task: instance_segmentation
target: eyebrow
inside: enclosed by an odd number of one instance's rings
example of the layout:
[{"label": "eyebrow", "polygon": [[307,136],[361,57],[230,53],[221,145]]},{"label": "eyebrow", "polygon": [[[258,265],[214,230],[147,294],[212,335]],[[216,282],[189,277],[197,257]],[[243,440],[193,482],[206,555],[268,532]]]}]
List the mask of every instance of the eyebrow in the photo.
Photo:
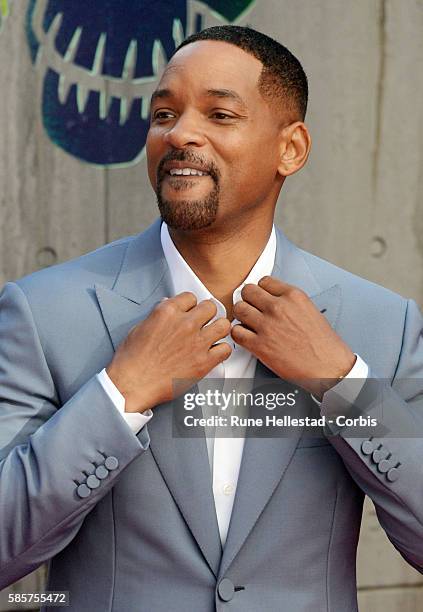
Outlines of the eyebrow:
[{"label": "eyebrow", "polygon": [[[207,97],[213,98],[229,99],[233,100],[239,104],[244,108],[246,108],[246,104],[239,94],[233,90],[229,89],[207,89],[205,93]],[[173,94],[171,90],[167,88],[159,89],[154,91],[151,97],[151,104],[157,99],[162,99],[171,98]]]},{"label": "eyebrow", "polygon": [[168,98],[172,96],[170,89],[159,89],[154,91],[151,97],[151,103],[152,103],[157,99]]},{"label": "eyebrow", "polygon": [[206,93],[208,97],[213,97],[227,99],[231,99],[238,103],[245,108],[246,104],[239,94],[232,90],[228,89],[207,89]]}]

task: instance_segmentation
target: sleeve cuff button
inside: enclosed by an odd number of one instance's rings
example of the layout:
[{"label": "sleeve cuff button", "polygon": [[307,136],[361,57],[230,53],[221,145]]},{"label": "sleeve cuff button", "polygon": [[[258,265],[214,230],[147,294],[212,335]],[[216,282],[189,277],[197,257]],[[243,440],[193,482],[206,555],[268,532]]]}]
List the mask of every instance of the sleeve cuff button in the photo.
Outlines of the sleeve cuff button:
[{"label": "sleeve cuff button", "polygon": [[399,477],[399,470],[396,468],[391,468],[387,473],[386,475],[387,479],[391,482],[395,482]]},{"label": "sleeve cuff button", "polygon": [[94,475],[89,475],[86,481],[87,486],[91,489],[94,489],[100,486],[100,480]]},{"label": "sleeve cuff button", "polygon": [[108,456],[105,461],[104,464],[106,468],[110,471],[112,471],[118,468],[119,464],[118,460],[116,457],[112,456]]},{"label": "sleeve cuff button", "polygon": [[95,476],[99,479],[101,480],[106,478],[108,476],[109,472],[105,466],[103,465],[101,465],[97,467],[95,471]]},{"label": "sleeve cuff button", "polygon": [[366,455],[371,455],[374,450],[374,447],[371,441],[369,440],[364,440],[361,446],[362,453]]},{"label": "sleeve cuff button", "polygon": [[79,497],[84,498],[88,497],[91,493],[91,489],[85,484],[82,484],[77,487],[77,495],[78,493]]}]

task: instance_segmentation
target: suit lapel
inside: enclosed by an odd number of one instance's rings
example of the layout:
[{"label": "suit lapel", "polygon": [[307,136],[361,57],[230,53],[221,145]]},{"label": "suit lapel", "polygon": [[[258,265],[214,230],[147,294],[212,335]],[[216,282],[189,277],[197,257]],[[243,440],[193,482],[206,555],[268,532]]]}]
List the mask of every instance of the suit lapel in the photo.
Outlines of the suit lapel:
[{"label": "suit lapel", "polygon": [[217,576],[222,554],[222,550],[212,490],[211,474],[205,437],[179,437],[172,433],[173,418],[176,408],[171,401],[154,408],[154,416],[148,425],[150,437],[150,448],[167,485],[202,553],[209,565],[214,575]]},{"label": "suit lapel", "polygon": [[[219,572],[219,578],[224,575],[264,510],[278,484],[282,479],[300,439],[302,432],[301,428],[296,428],[289,437],[262,438],[251,436],[246,438],[232,514]],[[300,250],[288,240],[277,227],[277,248],[272,276],[298,287],[307,293],[316,306],[335,328],[341,303],[341,288],[336,284],[323,290],[309,268]],[[254,380],[254,389],[260,388],[260,383],[277,376],[258,360]],[[300,408],[303,415],[307,413],[307,404]]]},{"label": "suit lapel", "polygon": [[[150,437],[150,449],[164,479],[189,528],[212,571],[217,576],[222,551],[212,491],[211,476],[205,437],[181,438],[174,435],[172,429],[174,407],[171,402],[166,402],[154,408],[154,415],[147,427]],[[162,250],[160,238],[160,220],[156,220],[144,233],[130,241],[119,275],[111,288],[96,284],[96,293],[103,318],[115,350],[124,339],[132,327],[147,317],[158,302],[164,297],[170,297],[172,290],[172,284],[167,264]]]}]

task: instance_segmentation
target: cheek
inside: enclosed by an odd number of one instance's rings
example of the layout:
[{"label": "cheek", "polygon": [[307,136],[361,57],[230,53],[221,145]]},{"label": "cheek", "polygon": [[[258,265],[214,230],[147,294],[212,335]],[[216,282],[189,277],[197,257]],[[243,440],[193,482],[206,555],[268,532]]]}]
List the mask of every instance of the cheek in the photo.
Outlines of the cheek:
[{"label": "cheek", "polygon": [[147,136],[146,143],[146,147],[147,169],[150,182],[155,190],[156,185],[157,179],[156,179],[157,167],[163,155],[160,150],[159,138],[151,131],[149,131]]},{"label": "cheek", "polygon": [[241,182],[245,183],[260,184],[267,183],[274,180],[279,162],[278,154],[278,150],[276,146],[274,134],[267,133],[263,130],[251,129],[240,138],[228,136],[222,144],[220,153],[228,172],[228,179],[232,184]]}]

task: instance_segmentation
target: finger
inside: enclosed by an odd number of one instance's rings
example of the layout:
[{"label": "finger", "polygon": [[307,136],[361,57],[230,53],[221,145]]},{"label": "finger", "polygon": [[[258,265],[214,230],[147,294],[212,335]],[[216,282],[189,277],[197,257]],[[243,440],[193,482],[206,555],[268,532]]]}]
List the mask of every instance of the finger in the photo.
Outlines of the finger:
[{"label": "finger", "polygon": [[231,329],[231,325],[228,319],[224,318],[219,318],[214,321],[209,325],[202,327],[201,334],[207,344],[210,346],[219,340],[225,337],[229,334]]},{"label": "finger", "polygon": [[207,299],[202,301],[190,311],[190,315],[198,326],[200,328],[211,320],[217,313],[217,307],[215,303],[211,299]]},{"label": "finger", "polygon": [[263,318],[263,313],[254,306],[245,301],[241,300],[234,305],[233,310],[234,317],[239,320],[243,324],[254,331],[258,331]]},{"label": "finger", "polygon": [[232,348],[230,346],[227,342],[221,342],[211,347],[208,352],[210,359],[210,366],[211,364],[210,370],[215,367],[223,361],[229,358],[232,352]]},{"label": "finger", "polygon": [[232,327],[231,332],[231,336],[236,343],[242,346],[248,350],[253,353],[253,347],[255,346],[257,335],[254,331],[247,329],[242,325],[237,324]]},{"label": "finger", "polygon": [[291,285],[271,276],[265,276],[259,280],[258,285],[270,293],[275,296],[281,296],[295,286]]},{"label": "finger", "polygon": [[246,284],[243,288],[241,292],[241,296],[244,301],[249,303],[262,312],[264,312],[274,297],[274,296],[269,294],[264,288],[255,284]]},{"label": "finger", "polygon": [[173,297],[168,299],[168,301],[173,303],[177,305],[181,310],[186,312],[194,308],[197,304],[197,299],[193,292],[186,291],[181,293],[180,293]]}]

